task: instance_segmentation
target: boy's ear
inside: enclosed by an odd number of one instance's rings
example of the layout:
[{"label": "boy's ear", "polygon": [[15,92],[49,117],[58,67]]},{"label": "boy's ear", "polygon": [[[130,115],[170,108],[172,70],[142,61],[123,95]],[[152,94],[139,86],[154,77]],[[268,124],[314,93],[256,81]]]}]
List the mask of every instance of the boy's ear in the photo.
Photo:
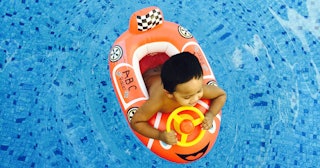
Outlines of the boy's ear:
[{"label": "boy's ear", "polygon": [[169,93],[166,89],[163,89],[163,90],[167,96],[169,98],[173,98],[173,94]]}]

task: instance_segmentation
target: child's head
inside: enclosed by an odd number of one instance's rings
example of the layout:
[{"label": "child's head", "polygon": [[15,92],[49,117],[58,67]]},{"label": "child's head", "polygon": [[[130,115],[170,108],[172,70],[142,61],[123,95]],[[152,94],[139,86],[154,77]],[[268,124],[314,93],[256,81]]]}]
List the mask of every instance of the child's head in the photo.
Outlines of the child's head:
[{"label": "child's head", "polygon": [[201,98],[203,94],[202,85],[203,78],[203,73],[202,68],[197,57],[192,54],[188,52],[182,52],[171,57],[163,64],[161,72],[161,78],[163,85],[164,89],[170,94],[168,95],[172,97],[182,105],[193,105]]},{"label": "child's head", "polygon": [[169,93],[173,93],[175,90],[177,85],[180,84],[184,83],[191,80],[192,78],[198,79],[202,78],[203,74],[203,72],[200,64],[197,58],[192,54],[188,52],[182,52],[171,57],[163,64],[161,72],[161,78],[165,91],[166,89]]},{"label": "child's head", "polygon": [[[202,95],[202,80],[203,72],[200,64],[197,58],[192,54],[188,52],[182,52],[171,57],[163,64],[161,72],[161,78],[163,85],[164,89],[170,94],[175,95],[174,93],[178,92],[175,97],[177,99],[181,98],[181,102],[185,100],[190,99],[188,103],[190,102],[194,103],[192,99],[197,99],[195,95]],[[193,89],[193,91],[189,91],[189,89]],[[182,104],[187,104],[185,103],[179,103]]]}]

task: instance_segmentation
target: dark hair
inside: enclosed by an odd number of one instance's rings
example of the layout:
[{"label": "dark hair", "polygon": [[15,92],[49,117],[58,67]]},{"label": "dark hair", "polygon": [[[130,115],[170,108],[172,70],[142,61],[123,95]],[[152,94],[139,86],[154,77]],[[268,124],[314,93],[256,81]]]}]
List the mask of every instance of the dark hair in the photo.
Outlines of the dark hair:
[{"label": "dark hair", "polygon": [[175,90],[177,85],[180,84],[184,83],[194,78],[198,79],[202,77],[203,76],[203,72],[200,64],[199,61],[196,56],[188,52],[182,52],[171,57],[163,64],[161,72],[161,78],[165,91],[166,89],[169,93],[173,93]]}]

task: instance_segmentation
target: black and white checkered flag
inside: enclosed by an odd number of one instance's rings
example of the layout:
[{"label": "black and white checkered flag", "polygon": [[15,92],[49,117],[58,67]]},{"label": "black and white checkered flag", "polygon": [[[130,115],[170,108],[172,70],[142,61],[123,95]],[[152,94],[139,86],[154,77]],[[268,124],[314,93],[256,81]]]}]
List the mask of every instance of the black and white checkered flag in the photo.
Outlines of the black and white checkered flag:
[{"label": "black and white checkered flag", "polygon": [[147,14],[142,16],[137,16],[138,30],[141,31],[146,31],[153,28],[157,25],[162,23],[162,17],[161,13],[159,9],[154,9]]}]

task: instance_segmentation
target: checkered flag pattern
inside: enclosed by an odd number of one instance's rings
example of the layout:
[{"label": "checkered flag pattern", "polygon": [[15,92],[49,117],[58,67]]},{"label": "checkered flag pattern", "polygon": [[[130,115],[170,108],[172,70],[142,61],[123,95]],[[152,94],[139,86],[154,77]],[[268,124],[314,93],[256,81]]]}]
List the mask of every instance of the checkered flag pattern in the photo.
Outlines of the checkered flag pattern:
[{"label": "checkered flag pattern", "polygon": [[146,31],[153,28],[157,25],[162,23],[162,17],[161,13],[159,9],[155,9],[151,11],[148,14],[140,16],[137,16],[138,30],[141,31]]}]

